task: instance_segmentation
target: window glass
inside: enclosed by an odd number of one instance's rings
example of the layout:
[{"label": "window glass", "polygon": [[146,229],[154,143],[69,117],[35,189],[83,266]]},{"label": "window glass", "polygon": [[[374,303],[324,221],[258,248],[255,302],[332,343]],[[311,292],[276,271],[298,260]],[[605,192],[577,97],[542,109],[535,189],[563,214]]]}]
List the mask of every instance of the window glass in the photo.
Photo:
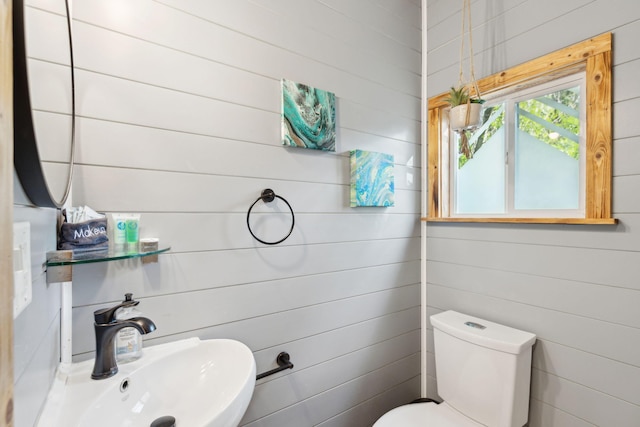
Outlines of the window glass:
[{"label": "window glass", "polygon": [[570,88],[559,90],[533,98],[517,102],[515,108],[516,131],[515,136],[515,152],[514,209],[519,210],[576,210],[580,209],[580,116],[580,86],[575,86]]},{"label": "window glass", "polygon": [[454,179],[455,183],[455,213],[460,214],[500,214],[505,212],[505,191],[499,191],[506,187],[505,151],[504,103],[484,108],[484,124],[474,132],[467,131],[459,133],[452,132],[454,150],[451,150],[455,158]]},{"label": "window glass", "polygon": [[582,74],[514,92],[488,102],[483,112],[482,126],[475,130],[451,132],[450,148],[452,169],[451,182],[455,183],[450,189],[453,202],[453,215],[493,215],[528,216],[532,215],[565,216],[582,215],[581,196],[583,189],[580,157],[584,146],[580,132]]}]

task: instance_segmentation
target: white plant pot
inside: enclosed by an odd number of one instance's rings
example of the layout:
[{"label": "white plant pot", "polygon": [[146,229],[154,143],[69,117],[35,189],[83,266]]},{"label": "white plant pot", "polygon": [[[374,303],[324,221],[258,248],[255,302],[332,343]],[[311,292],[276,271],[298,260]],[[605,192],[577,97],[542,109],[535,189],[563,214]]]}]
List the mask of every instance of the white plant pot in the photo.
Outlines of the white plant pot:
[{"label": "white plant pot", "polygon": [[[450,121],[450,126],[452,130],[466,130],[478,127],[481,123],[482,104],[476,103],[472,103],[468,104],[464,104],[451,108],[449,117]],[[470,108],[470,111],[467,118],[467,109]]]}]

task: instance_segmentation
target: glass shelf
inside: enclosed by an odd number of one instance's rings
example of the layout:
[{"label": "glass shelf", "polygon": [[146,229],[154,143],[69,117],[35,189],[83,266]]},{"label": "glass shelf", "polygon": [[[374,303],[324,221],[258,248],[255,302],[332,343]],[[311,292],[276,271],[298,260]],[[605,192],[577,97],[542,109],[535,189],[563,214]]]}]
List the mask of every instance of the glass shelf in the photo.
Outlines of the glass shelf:
[{"label": "glass shelf", "polygon": [[139,258],[155,255],[165,252],[172,248],[169,247],[148,251],[112,250],[72,252],[74,251],[58,251],[50,252],[46,264],[49,267],[69,266],[83,264],[101,262],[105,262],[124,259]]}]

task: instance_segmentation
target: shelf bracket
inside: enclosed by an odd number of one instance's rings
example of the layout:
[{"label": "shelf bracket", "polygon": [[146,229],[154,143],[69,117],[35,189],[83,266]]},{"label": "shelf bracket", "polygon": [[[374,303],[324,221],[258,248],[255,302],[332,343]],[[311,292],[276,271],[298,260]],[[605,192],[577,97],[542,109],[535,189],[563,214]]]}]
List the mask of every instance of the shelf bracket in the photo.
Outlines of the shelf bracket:
[{"label": "shelf bracket", "polygon": [[[49,265],[46,266],[46,280],[47,284],[61,282],[72,282],[72,267],[71,263],[66,265],[53,266]],[[73,258],[73,250],[60,250],[58,251],[53,251],[47,252],[47,262],[53,259],[60,260],[67,260],[71,261]]]}]

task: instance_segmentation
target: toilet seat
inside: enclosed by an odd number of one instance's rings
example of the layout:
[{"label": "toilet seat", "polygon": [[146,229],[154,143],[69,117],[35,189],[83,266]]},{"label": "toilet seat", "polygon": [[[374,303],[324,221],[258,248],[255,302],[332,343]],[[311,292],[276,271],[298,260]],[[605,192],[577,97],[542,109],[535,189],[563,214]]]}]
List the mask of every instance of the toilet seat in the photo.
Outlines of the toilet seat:
[{"label": "toilet seat", "polygon": [[438,404],[430,402],[426,403],[416,403],[401,406],[390,411],[385,414],[375,423],[373,427],[477,427],[484,427],[483,425],[476,422],[458,412],[445,402]]}]

